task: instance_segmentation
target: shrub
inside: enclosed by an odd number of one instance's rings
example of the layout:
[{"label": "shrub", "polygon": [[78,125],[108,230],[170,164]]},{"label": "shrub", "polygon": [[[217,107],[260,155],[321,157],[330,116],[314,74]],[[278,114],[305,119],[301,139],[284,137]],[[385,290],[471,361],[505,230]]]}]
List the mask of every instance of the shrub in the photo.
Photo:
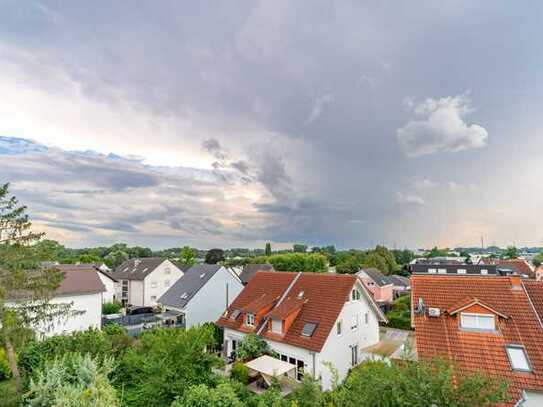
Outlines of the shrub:
[{"label": "shrub", "polygon": [[121,303],[117,301],[113,301],[113,302],[104,303],[102,306],[102,314],[107,315],[120,313],[118,312],[123,308]]},{"label": "shrub", "polygon": [[249,378],[249,370],[243,363],[238,361],[233,364],[231,372],[231,378],[243,384],[248,384]]},{"label": "shrub", "polygon": [[255,334],[251,332],[251,334],[246,335],[244,339],[240,342],[236,350],[236,359],[243,361],[250,360],[261,356],[265,354],[269,354],[271,351],[266,341],[265,341]]},{"label": "shrub", "polygon": [[0,348],[0,380],[3,380],[11,378],[11,372],[5,351],[3,348]]}]

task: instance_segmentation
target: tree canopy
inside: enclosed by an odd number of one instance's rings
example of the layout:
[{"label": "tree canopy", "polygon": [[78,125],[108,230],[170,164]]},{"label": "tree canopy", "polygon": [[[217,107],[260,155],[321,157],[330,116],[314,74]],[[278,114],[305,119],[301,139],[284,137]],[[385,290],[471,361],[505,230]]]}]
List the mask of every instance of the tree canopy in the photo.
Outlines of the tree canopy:
[{"label": "tree canopy", "polygon": [[224,252],[223,250],[218,248],[213,248],[215,249],[211,249],[206,253],[205,258],[205,263],[208,264],[216,264],[225,260]]}]

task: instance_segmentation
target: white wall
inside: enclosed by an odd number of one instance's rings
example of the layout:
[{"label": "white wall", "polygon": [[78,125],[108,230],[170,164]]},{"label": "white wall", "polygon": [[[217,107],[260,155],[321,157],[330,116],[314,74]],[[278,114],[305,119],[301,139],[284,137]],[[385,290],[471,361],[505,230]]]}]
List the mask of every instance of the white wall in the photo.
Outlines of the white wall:
[{"label": "white wall", "polygon": [[202,324],[206,322],[216,322],[227,308],[226,287],[228,284],[228,307],[242,290],[243,286],[239,279],[229,270],[222,266],[207,282],[190,301],[187,305],[184,310],[187,328],[198,324]]},{"label": "white wall", "polygon": [[117,294],[117,290],[116,283],[111,279],[103,274],[99,272],[97,272],[98,275],[101,281],[104,285],[106,289],[107,290],[103,293],[102,298],[103,303],[106,303],[111,302],[115,299]]},{"label": "white wall", "polygon": [[[351,346],[358,345],[358,362],[362,362],[361,351],[362,349],[375,344],[379,341],[379,323],[377,314],[364,294],[359,281],[357,281],[356,286],[361,294],[360,300],[352,301],[351,298],[345,304],[321,352],[318,356],[317,365],[322,377],[322,385],[324,389],[329,389],[332,384],[332,375],[330,369],[325,366],[325,362],[331,362],[334,368],[338,370],[340,380],[343,380],[352,366],[351,359]],[[351,320],[358,314],[358,328],[355,330],[351,330]],[[336,325],[339,320],[342,320],[342,331],[341,335],[337,335]],[[368,324],[365,323],[365,316],[367,312],[368,318]]]},{"label": "white wall", "polygon": [[147,305],[144,302],[144,281],[138,280],[129,280],[129,285],[128,304],[135,306],[140,306]]},{"label": "white wall", "polygon": [[[177,280],[183,276],[183,272],[169,260],[166,260],[157,267],[157,268],[146,277],[143,282],[143,293],[142,304],[138,304],[134,302],[131,302],[132,305],[138,305],[153,306],[157,305],[157,301]],[[154,285],[156,282],[156,288]]]},{"label": "white wall", "polygon": [[[86,330],[92,327],[100,329],[101,325],[101,321],[102,293],[55,297],[50,302],[54,304],[72,304],[70,311],[84,311],[83,313],[76,315],[60,318],[56,320],[51,329],[45,332],[45,336],[49,336],[72,333],[73,332]],[[39,330],[42,331],[44,327]]]}]

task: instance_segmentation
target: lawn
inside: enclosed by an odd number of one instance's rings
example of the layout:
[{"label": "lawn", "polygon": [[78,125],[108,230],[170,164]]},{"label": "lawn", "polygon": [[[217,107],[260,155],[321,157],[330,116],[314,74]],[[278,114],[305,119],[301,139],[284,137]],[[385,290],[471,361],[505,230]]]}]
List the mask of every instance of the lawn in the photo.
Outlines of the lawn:
[{"label": "lawn", "polygon": [[19,402],[15,392],[15,388],[12,381],[0,381],[0,406],[5,407],[19,407]]}]

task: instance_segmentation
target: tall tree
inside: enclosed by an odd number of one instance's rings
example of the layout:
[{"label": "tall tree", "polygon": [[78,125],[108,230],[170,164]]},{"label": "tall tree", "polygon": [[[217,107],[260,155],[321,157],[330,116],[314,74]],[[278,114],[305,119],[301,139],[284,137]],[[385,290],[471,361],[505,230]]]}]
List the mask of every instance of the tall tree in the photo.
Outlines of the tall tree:
[{"label": "tall tree", "polygon": [[308,250],[307,249],[308,246],[304,244],[294,244],[293,247],[293,251],[296,253],[304,253]]},{"label": "tall tree", "polygon": [[269,243],[266,243],[265,248],[265,254],[266,256],[270,256],[272,254],[271,243],[267,242]]},{"label": "tall tree", "polygon": [[0,187],[0,330],[0,339],[4,346],[14,381],[19,395],[22,389],[20,374],[16,358],[16,348],[22,346],[27,339],[31,336],[34,329],[46,330],[61,317],[68,317],[70,305],[66,304],[51,304],[50,300],[63,278],[63,274],[53,269],[44,269],[40,266],[40,262],[43,258],[43,249],[37,249],[35,243],[41,239],[44,235],[31,232],[31,223],[26,212],[26,207],[19,204],[16,198],[9,194],[9,183]]},{"label": "tall tree", "polygon": [[508,246],[504,252],[502,256],[503,258],[508,259],[515,259],[519,257],[519,253],[517,248],[514,246]]},{"label": "tall tree", "polygon": [[181,250],[180,257],[180,261],[183,263],[187,265],[192,266],[196,263],[196,259],[195,252],[193,249],[188,246],[184,246]]},{"label": "tall tree", "polygon": [[205,259],[205,263],[208,264],[216,264],[220,262],[225,260],[224,253],[225,252],[221,249],[216,248],[214,249],[210,249],[206,254]]}]

